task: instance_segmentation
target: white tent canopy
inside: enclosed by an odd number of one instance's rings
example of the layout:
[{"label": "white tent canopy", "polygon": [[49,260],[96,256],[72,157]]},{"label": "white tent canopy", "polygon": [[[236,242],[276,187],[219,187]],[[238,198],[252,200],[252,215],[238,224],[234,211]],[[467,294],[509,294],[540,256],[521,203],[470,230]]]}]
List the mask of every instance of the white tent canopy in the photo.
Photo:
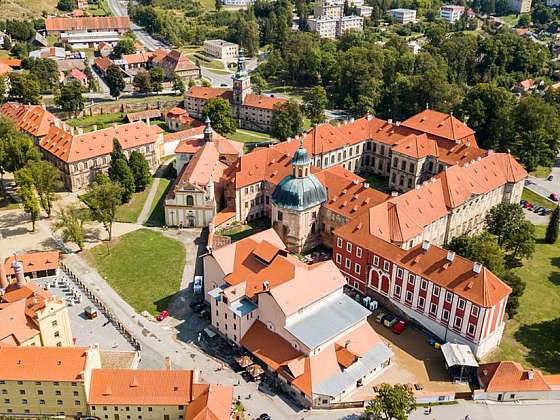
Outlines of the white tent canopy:
[{"label": "white tent canopy", "polygon": [[473,353],[468,345],[457,344],[448,342],[441,346],[441,349],[448,367],[457,366],[466,366],[477,367],[479,366]]}]

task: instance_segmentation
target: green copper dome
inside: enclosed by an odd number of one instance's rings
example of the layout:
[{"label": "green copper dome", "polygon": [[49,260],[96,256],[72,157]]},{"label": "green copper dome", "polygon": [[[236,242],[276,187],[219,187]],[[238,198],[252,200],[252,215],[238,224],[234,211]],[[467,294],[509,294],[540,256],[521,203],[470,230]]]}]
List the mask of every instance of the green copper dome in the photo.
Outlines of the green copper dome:
[{"label": "green copper dome", "polygon": [[311,174],[303,178],[297,178],[291,175],[284,178],[276,187],[272,194],[272,201],[277,207],[301,211],[308,209],[319,204],[324,203],[327,199],[327,192],[325,188],[314,175]]},{"label": "green copper dome", "polygon": [[302,147],[301,147],[296,150],[296,151],[291,161],[292,165],[307,165],[311,164],[311,161],[309,157],[308,153],[306,149]]}]

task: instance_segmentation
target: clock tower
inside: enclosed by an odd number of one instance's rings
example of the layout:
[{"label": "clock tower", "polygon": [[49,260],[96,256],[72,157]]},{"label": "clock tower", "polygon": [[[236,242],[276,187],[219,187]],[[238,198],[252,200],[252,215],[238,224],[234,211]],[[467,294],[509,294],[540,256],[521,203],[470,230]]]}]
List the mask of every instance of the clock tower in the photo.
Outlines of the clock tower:
[{"label": "clock tower", "polygon": [[[246,95],[252,93],[250,78],[246,69],[245,63],[245,59],[242,48],[240,48],[238,57],[237,66],[237,70],[233,78],[233,102],[234,108],[240,107],[243,103]],[[237,110],[236,114],[239,112]]]}]

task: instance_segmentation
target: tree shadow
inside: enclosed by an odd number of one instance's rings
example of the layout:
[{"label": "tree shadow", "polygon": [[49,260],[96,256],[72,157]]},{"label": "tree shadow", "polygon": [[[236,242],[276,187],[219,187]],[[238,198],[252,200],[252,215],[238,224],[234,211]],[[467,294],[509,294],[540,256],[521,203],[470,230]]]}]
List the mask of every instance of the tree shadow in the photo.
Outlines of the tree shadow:
[{"label": "tree shadow", "polygon": [[538,323],[527,325],[522,325],[514,335],[516,340],[529,349],[527,359],[536,367],[555,374],[560,373],[560,318],[544,321]]},{"label": "tree shadow", "polygon": [[[552,271],[549,276],[549,278],[550,282],[557,286],[560,286],[560,271]],[[560,268],[560,257],[554,257],[550,259],[551,265],[555,267]]]},{"label": "tree shadow", "polygon": [[178,293],[174,293],[167,296],[157,300],[153,302],[155,305],[158,312],[160,312],[164,310],[168,310],[171,303],[177,294]]}]

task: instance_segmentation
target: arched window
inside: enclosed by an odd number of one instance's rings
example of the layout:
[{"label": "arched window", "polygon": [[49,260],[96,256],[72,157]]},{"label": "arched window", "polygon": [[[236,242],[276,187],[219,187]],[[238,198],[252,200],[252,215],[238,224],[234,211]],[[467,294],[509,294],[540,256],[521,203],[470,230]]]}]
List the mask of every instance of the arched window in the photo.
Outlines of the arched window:
[{"label": "arched window", "polygon": [[189,195],[187,195],[186,198],[186,205],[188,206],[192,206],[194,205],[194,201],[193,196]]}]

